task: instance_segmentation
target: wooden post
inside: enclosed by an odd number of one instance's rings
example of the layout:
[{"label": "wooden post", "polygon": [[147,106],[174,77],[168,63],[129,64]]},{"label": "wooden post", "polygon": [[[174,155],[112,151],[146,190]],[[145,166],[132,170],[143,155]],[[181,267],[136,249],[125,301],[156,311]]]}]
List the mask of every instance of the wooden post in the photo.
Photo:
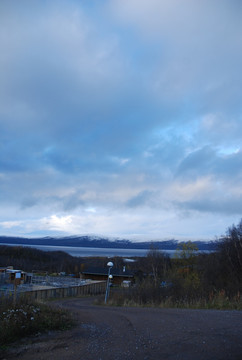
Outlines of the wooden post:
[{"label": "wooden post", "polygon": [[17,292],[17,286],[20,282],[21,276],[21,272],[15,272],[14,281],[14,297],[13,301],[14,303],[14,307],[16,306]]},{"label": "wooden post", "polygon": [[17,290],[17,286],[16,277],[14,280],[14,293],[13,302],[14,308],[16,306],[16,302]]}]

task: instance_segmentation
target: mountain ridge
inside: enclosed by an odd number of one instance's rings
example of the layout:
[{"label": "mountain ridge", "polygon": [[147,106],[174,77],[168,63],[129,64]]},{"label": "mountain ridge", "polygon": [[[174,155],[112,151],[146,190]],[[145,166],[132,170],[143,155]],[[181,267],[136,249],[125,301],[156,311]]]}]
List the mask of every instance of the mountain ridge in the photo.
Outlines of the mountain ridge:
[{"label": "mountain ridge", "polygon": [[[188,241],[179,241],[174,239],[159,241],[154,241],[132,242],[131,240],[123,239],[110,240],[109,238],[100,236],[94,236],[84,235],[78,236],[53,237],[49,236],[45,237],[38,237],[34,238],[11,236],[0,236],[0,244],[29,245],[61,246],[77,247],[102,248],[109,248],[132,249],[146,249],[153,248],[161,250],[175,250],[179,246],[187,242]],[[203,241],[200,240],[191,242],[196,245],[199,250],[216,250],[216,241]]]}]

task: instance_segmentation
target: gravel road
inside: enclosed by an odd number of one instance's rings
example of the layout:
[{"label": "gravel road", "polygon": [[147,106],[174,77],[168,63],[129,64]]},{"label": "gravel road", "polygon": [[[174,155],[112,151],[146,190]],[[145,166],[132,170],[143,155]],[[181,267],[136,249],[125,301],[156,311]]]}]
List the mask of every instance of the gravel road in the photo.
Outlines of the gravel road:
[{"label": "gravel road", "polygon": [[212,360],[223,359],[242,360],[242,312],[234,311],[198,310],[119,307],[100,306],[93,305],[93,298],[77,298],[58,301],[55,305],[72,311],[77,322],[77,327],[64,332],[53,332],[23,340],[20,344],[15,345],[6,353],[1,355],[0,359],[39,360],[125,360],[161,360],[165,359],[196,360]]}]

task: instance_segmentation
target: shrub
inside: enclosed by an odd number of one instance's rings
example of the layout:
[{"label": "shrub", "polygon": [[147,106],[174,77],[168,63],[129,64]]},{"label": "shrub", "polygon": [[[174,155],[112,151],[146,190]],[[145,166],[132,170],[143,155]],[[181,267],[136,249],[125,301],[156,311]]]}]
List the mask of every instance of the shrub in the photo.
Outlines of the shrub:
[{"label": "shrub", "polygon": [[204,295],[199,292],[195,295],[194,290],[186,292],[182,284],[178,282],[174,283],[172,287],[164,288],[158,287],[146,280],[143,284],[129,289],[122,289],[112,292],[109,301],[109,305],[122,306],[146,306],[169,307],[205,309],[227,309],[242,310],[242,298],[239,291],[236,296],[230,297],[226,294],[225,289],[214,293],[206,294]]},{"label": "shrub", "polygon": [[2,297],[0,300],[0,345],[6,345],[22,337],[50,330],[55,330],[59,329],[63,330],[72,327],[73,321],[67,311],[60,310],[46,304],[35,303],[24,300],[18,301],[14,307],[13,303],[10,300]]}]

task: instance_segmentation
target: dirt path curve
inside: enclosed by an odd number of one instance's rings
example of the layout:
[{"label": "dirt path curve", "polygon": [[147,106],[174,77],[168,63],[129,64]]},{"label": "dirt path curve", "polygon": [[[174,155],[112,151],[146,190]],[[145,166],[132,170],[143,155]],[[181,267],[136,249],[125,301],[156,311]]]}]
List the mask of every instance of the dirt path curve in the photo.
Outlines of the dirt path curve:
[{"label": "dirt path curve", "polygon": [[174,309],[105,307],[93,305],[93,298],[76,298],[55,302],[55,305],[72,311],[77,322],[77,327],[64,332],[55,332],[39,336],[31,339],[31,343],[25,343],[11,349],[8,353],[4,355],[4,359],[35,360],[120,360],[161,360],[165,359],[196,360],[212,360],[223,359],[242,360],[242,312],[234,311],[194,310]]}]

